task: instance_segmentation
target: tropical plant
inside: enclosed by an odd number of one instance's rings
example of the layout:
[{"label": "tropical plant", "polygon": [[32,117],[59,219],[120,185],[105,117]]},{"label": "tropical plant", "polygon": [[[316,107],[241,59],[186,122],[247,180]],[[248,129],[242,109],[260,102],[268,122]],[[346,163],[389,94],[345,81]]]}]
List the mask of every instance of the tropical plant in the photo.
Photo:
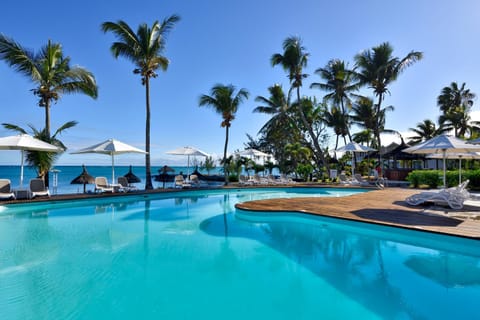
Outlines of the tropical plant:
[{"label": "tropical plant", "polygon": [[150,139],[151,114],[150,99],[150,79],[159,76],[156,72],[159,69],[166,71],[170,62],[163,54],[166,44],[166,36],[180,19],[178,15],[172,15],[165,19],[161,22],[155,21],[151,27],[144,23],[139,25],[136,34],[127,23],[121,20],[117,22],[104,22],[101,26],[103,33],[112,32],[116,37],[118,41],[112,43],[110,49],[115,58],[121,56],[133,62],[136,67],[132,73],[141,75],[141,82],[145,87],[146,105],[145,144],[145,156],[146,178],[145,189],[153,189],[151,172]]},{"label": "tropical plant", "polygon": [[[310,88],[317,88],[328,92],[324,97],[325,100],[331,102],[333,106],[340,110],[344,118],[345,118],[351,108],[352,103],[350,97],[352,93],[358,90],[359,85],[355,82],[356,78],[356,74],[354,70],[350,70],[344,61],[338,59],[334,59],[329,61],[325,67],[317,69],[315,73],[320,76],[324,83],[313,82],[310,86]],[[346,128],[342,131],[346,130],[350,140],[351,139],[349,123],[345,123]]]},{"label": "tropical plant", "polygon": [[[229,131],[232,122],[235,118],[235,115],[241,103],[249,97],[249,94],[247,90],[243,88],[237,91],[234,85],[227,85],[217,84],[212,87],[210,94],[212,95],[202,95],[199,100],[199,106],[208,106],[214,109],[215,112],[221,115],[223,120],[221,124],[221,127],[225,128],[225,140],[223,158],[224,171],[227,172],[226,168],[227,164],[227,155],[229,135]],[[225,184],[228,184],[228,174],[225,174]]]},{"label": "tropical plant", "polygon": [[[393,48],[387,41],[369,50],[366,50],[355,56],[356,67],[358,71],[357,75],[360,85],[367,85],[371,88],[378,99],[375,105],[376,111],[376,115],[381,116],[382,104],[386,93],[389,93],[389,87],[407,67],[422,59],[423,55],[422,52],[412,51],[401,59],[393,56]],[[381,117],[377,117],[374,133],[378,148],[382,147],[380,136],[381,132]]]},{"label": "tropical plant", "polygon": [[302,46],[301,39],[297,37],[289,37],[283,41],[283,54],[279,53],[273,54],[271,58],[271,62],[272,66],[281,65],[286,72],[287,72],[291,87],[288,94],[288,101],[290,101],[291,92],[295,89],[297,98],[298,108],[298,114],[305,129],[309,135],[314,148],[315,157],[318,162],[319,166],[325,164],[325,157],[319,143],[319,138],[316,134],[314,129],[310,123],[309,123],[301,102],[300,89],[302,87],[303,81],[308,75],[303,73],[303,68],[306,67],[309,55]]},{"label": "tropical plant", "polygon": [[348,114],[342,112],[338,106],[332,106],[330,110],[326,109],[325,110],[322,118],[325,123],[328,127],[332,128],[336,136],[335,150],[337,149],[340,135],[344,139],[344,143],[347,144],[346,137],[349,133],[348,125],[349,121],[349,117]]},{"label": "tropical plant", "polygon": [[207,156],[204,162],[201,162],[200,168],[201,166],[201,168],[206,170],[208,175],[210,175],[210,171],[214,169],[216,167],[215,162],[212,156]]},{"label": "tropical plant", "polygon": [[292,144],[288,144],[285,148],[286,149],[286,153],[289,155],[291,167],[291,171],[294,171],[296,175],[299,164],[306,164],[310,163],[312,153],[310,148],[303,146],[301,143],[297,142]]},{"label": "tropical plant", "polygon": [[20,73],[28,77],[36,86],[32,91],[39,98],[38,105],[45,108],[45,127],[44,129],[45,137],[50,138],[50,110],[52,103],[56,103],[61,98],[62,94],[81,93],[96,99],[98,95],[98,89],[93,74],[84,68],[76,66],[71,68],[70,63],[70,57],[64,57],[61,45],[53,43],[49,40],[46,45],[42,47],[40,51],[36,53],[23,47],[12,39],[0,34],[0,58]]},{"label": "tropical plant", "polygon": [[[62,152],[31,151],[27,150],[25,153],[25,160],[27,164],[36,168],[37,176],[45,180],[49,171]],[[60,148],[65,151],[67,148],[59,138],[58,138],[64,131],[77,125],[77,121],[69,121],[57,129],[52,136],[48,136],[46,129],[38,130],[33,125],[28,125],[32,132],[34,137],[40,140],[47,142]],[[28,134],[27,130],[17,125],[6,123],[2,123],[3,127],[9,130],[15,131],[21,134]],[[46,180],[44,184],[48,184]]]},{"label": "tropical plant", "polygon": [[466,133],[470,133],[478,127],[478,122],[471,122],[470,112],[473,105],[476,95],[468,89],[466,87],[466,83],[464,83],[459,87],[456,82],[452,82],[449,86],[443,88],[437,99],[437,103],[442,113],[439,118],[439,124],[452,128],[456,137],[464,137]]},{"label": "tropical plant", "polygon": [[426,119],[421,122],[417,123],[416,128],[410,128],[409,130],[414,132],[417,135],[410,137],[410,143],[415,144],[428,140],[445,132],[449,129],[441,125],[437,127],[433,121],[429,119]]}]

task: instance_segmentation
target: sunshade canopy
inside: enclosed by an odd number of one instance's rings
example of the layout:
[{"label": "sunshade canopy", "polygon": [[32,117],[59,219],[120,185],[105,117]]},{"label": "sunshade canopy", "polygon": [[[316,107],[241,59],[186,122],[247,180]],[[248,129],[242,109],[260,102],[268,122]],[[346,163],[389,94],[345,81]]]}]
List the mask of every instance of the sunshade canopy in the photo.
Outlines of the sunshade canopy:
[{"label": "sunshade canopy", "polygon": [[190,160],[190,156],[202,156],[207,157],[210,155],[194,147],[188,146],[185,147],[182,147],[166,152],[166,154],[177,155],[182,155],[187,156],[187,179],[189,174]]},{"label": "sunshade canopy", "polygon": [[10,136],[0,138],[0,150],[21,150],[21,160],[20,183],[20,188],[24,187],[23,186],[24,151],[26,150],[31,151],[59,152],[63,152],[63,149],[43,141],[35,138],[27,134],[22,134],[18,135]]},{"label": "sunshade canopy", "polygon": [[439,135],[422,143],[403,150],[405,152],[412,153],[435,154],[439,153],[442,154],[443,164],[443,179],[444,189],[446,186],[446,162],[447,154],[456,153],[464,153],[480,151],[480,146],[466,143],[465,141],[458,138],[445,135]]},{"label": "sunshade canopy", "polygon": [[141,153],[146,154],[146,152],[140,149],[127,144],[122,142],[115,139],[110,139],[100,143],[72,152],[72,154],[77,154],[94,153],[110,155],[112,159],[112,183],[113,185],[115,182],[114,159],[114,156],[118,154],[131,153]]},{"label": "sunshade canopy", "polygon": [[241,156],[250,156],[263,157],[267,157],[271,155],[259,150],[251,148],[241,151],[240,151],[237,153]]}]

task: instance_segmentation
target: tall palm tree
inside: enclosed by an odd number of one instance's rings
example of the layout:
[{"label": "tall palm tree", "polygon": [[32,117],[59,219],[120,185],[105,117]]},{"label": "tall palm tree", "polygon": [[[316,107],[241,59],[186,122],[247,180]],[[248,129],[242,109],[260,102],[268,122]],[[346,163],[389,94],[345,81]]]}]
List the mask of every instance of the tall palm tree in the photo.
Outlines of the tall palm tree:
[{"label": "tall palm tree", "polygon": [[346,140],[346,136],[349,135],[348,125],[349,123],[349,119],[348,114],[343,113],[338,106],[332,106],[330,110],[326,109],[323,115],[323,120],[328,127],[333,128],[334,132],[336,136],[336,140],[335,149],[337,149],[340,135],[342,136],[345,144],[347,144]]},{"label": "tall palm tree", "polygon": [[[307,65],[309,54],[305,52],[305,48],[302,46],[301,39],[297,37],[289,37],[283,41],[283,54],[279,53],[273,54],[271,58],[271,62],[272,66],[281,65],[286,72],[287,72],[291,87],[288,94],[288,100],[290,100],[291,92],[296,89],[297,101],[301,106],[300,88],[302,87],[303,81],[308,75],[303,73],[303,70]],[[314,129],[309,124],[306,116],[304,110],[300,107],[298,112],[301,120],[310,137],[315,148],[315,152],[316,158],[320,160],[321,164],[325,164],[325,158],[322,150],[319,144],[318,137],[315,133]]]},{"label": "tall palm tree", "polygon": [[262,104],[256,107],[252,112],[261,113],[271,116],[271,117],[262,127],[259,131],[259,134],[263,136],[263,139],[270,150],[269,150],[280,163],[285,159],[285,145],[293,142],[297,140],[301,134],[293,116],[293,111],[281,86],[277,84],[268,88],[270,93],[270,97],[257,96],[255,101]]},{"label": "tall palm tree", "polygon": [[[370,50],[366,50],[355,56],[356,67],[358,70],[357,75],[361,85],[367,85],[371,88],[378,99],[375,105],[377,115],[381,114],[383,100],[386,93],[389,93],[389,87],[407,67],[422,59],[424,53],[416,51],[412,51],[401,59],[393,56],[393,47],[387,42],[374,47]],[[381,146],[380,135],[381,131],[377,129],[375,135],[379,149]],[[380,128],[380,118],[377,118],[377,128]]]},{"label": "tall palm tree", "polygon": [[436,125],[431,119],[426,119],[421,122],[417,123],[416,128],[410,128],[409,130],[414,132],[416,135],[410,138],[410,143],[415,144],[428,140],[445,132],[449,130],[449,129],[441,125],[438,128]]},{"label": "tall palm tree", "polygon": [[228,184],[227,154],[229,135],[229,131],[232,122],[235,118],[235,115],[241,103],[249,97],[249,93],[246,89],[242,88],[235,93],[236,89],[234,85],[227,85],[217,84],[212,87],[210,94],[212,95],[202,95],[199,100],[199,106],[208,106],[214,109],[214,111],[221,115],[223,120],[220,126],[225,128],[225,140],[223,158],[223,163],[225,175],[225,184]]},{"label": "tall palm tree", "polygon": [[[26,163],[36,168],[39,177],[45,179],[49,171],[62,152],[56,153],[57,152],[35,151],[25,151],[26,157]],[[64,131],[77,125],[77,121],[69,121],[56,130],[53,135],[49,136],[46,129],[40,130],[37,129],[31,125],[29,125],[34,137],[63,149],[64,151],[68,149],[58,137]],[[7,123],[1,123],[5,128],[23,134],[28,134],[27,130],[16,125]]]},{"label": "tall palm tree", "polygon": [[439,119],[439,124],[451,126],[454,130],[456,137],[463,137],[468,132],[473,130],[472,125],[476,127],[477,123],[471,123],[470,112],[473,105],[476,95],[467,88],[465,82],[459,87],[456,82],[452,82],[449,86],[443,88],[437,99],[437,103],[442,113]]},{"label": "tall palm tree", "polygon": [[[337,59],[334,59],[329,61],[325,67],[317,69],[315,73],[320,76],[324,83],[313,82],[310,86],[310,88],[316,88],[328,92],[324,97],[324,99],[333,103],[333,105],[339,107],[343,115],[347,115],[351,105],[350,94],[355,91],[357,91],[359,86],[358,83],[354,82],[356,78],[356,73],[348,68],[348,64],[341,60]],[[351,141],[350,129],[351,128],[347,127],[347,134]]]},{"label": "tall palm tree", "polygon": [[64,57],[61,45],[53,43],[49,40],[46,45],[42,47],[40,51],[36,53],[23,47],[12,39],[0,34],[0,58],[20,73],[31,79],[36,86],[32,91],[39,99],[38,105],[45,108],[45,137],[50,138],[50,109],[53,102],[57,102],[60,98],[62,94],[81,93],[96,99],[98,95],[98,89],[93,74],[86,69],[78,66],[70,67],[70,57]]},{"label": "tall palm tree", "polygon": [[[51,135],[50,109],[53,103],[57,102],[63,94],[81,93],[96,99],[98,95],[98,88],[93,74],[86,69],[78,66],[70,67],[70,57],[64,57],[61,45],[53,43],[49,40],[46,45],[42,47],[40,51],[36,53],[23,47],[12,39],[0,34],[0,58],[20,73],[31,79],[35,86],[32,92],[39,98],[38,105],[45,109],[45,127],[42,131],[43,133],[40,137],[49,142]],[[44,174],[43,178],[46,186],[49,187],[49,174]]]},{"label": "tall palm tree", "polygon": [[121,20],[114,22],[104,22],[101,27],[103,32],[112,32],[116,37],[118,41],[112,43],[110,49],[115,58],[121,56],[133,62],[136,67],[132,73],[141,75],[141,83],[145,86],[146,106],[145,147],[146,189],[153,189],[151,172],[150,137],[151,110],[150,105],[150,79],[159,76],[156,72],[159,69],[166,71],[170,62],[166,57],[162,55],[166,45],[166,36],[180,19],[178,15],[172,15],[161,22],[155,21],[151,27],[144,23],[139,25],[136,34],[127,23]]}]

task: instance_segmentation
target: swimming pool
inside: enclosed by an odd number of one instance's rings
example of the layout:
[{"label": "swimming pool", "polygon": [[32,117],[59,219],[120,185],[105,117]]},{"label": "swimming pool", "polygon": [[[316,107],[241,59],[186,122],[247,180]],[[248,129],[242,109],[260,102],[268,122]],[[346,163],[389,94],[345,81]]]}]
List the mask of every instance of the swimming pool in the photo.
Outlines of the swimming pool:
[{"label": "swimming pool", "polygon": [[474,319],[478,314],[477,304],[480,297],[480,252],[478,241],[306,215],[282,213],[272,214],[252,213],[234,209],[235,203],[271,197],[322,196],[342,196],[363,190],[333,189],[296,189],[258,189],[190,191],[178,193],[63,202],[0,207],[0,319],[130,319],[134,318],[193,319],[315,319],[324,318],[351,319]]}]

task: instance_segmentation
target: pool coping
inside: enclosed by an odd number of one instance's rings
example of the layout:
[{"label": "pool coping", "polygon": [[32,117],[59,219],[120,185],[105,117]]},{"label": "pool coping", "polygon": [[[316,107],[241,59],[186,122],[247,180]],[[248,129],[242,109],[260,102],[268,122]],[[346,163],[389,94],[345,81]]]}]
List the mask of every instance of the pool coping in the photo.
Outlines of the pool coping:
[{"label": "pool coping", "polygon": [[[394,187],[381,190],[374,188],[360,188],[363,189],[370,189],[370,192],[355,194],[350,196],[335,198],[324,197],[320,198],[309,197],[301,198],[257,200],[236,204],[236,208],[249,211],[278,212],[296,212],[304,214],[324,216],[341,219],[435,233],[480,240],[480,207],[466,206],[461,210],[454,210],[450,208],[431,204],[420,206],[410,206],[403,200],[410,195],[420,191],[416,189]],[[7,204],[30,204],[46,202],[58,202],[76,200],[96,200],[104,198],[124,196],[144,196],[160,194],[170,194],[210,190],[216,191],[236,189],[259,188],[273,188],[277,187],[284,188],[339,188],[352,189],[356,187],[331,184],[327,185],[315,184],[277,185],[253,186],[240,186],[236,183],[227,186],[212,188],[164,189],[143,190],[125,193],[75,194],[64,194],[25,200],[9,200],[0,202],[0,205]]]}]

